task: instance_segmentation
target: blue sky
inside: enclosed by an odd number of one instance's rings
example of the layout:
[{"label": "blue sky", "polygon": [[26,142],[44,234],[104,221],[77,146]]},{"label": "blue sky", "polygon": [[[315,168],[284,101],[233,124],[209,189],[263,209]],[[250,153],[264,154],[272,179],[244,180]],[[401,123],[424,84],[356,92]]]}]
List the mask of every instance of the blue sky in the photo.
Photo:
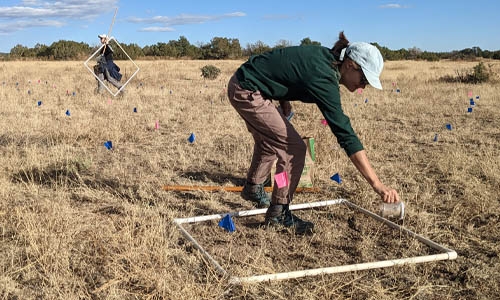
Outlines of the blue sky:
[{"label": "blue sky", "polygon": [[184,35],[191,44],[209,43],[213,37],[237,38],[242,46],[261,41],[272,47],[282,39],[296,46],[305,36],[330,48],[336,40],[339,32],[343,30],[350,41],[376,42],[391,49],[416,47],[429,51],[452,51],[476,46],[489,50],[500,50],[500,1],[477,0],[473,1],[455,0],[396,0],[390,1],[368,0],[332,1],[328,0],[288,1],[258,0],[247,1],[189,0],[172,1],[126,0],[1,0],[0,5],[0,52],[8,52],[17,44],[33,47],[38,43],[48,45],[60,40],[69,40],[97,45],[97,33],[108,33],[116,7],[117,15],[111,34],[121,43],[135,43],[142,46],[175,40]]}]

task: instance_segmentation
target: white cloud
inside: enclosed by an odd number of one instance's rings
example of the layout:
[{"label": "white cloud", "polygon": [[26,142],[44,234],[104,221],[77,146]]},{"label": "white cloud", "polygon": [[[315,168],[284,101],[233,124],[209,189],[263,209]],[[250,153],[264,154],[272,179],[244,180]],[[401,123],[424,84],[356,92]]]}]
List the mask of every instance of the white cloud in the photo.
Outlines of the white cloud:
[{"label": "white cloud", "polygon": [[389,9],[398,9],[409,8],[409,6],[407,6],[399,4],[394,3],[392,4],[387,4],[379,6],[380,8]]},{"label": "white cloud", "polygon": [[7,23],[0,24],[0,34],[6,34],[11,33],[15,31],[21,30],[32,27],[61,27],[65,25],[65,23],[59,21],[53,20],[19,20],[19,21]]},{"label": "white cloud", "polygon": [[21,0],[22,4],[27,5],[38,5],[40,2],[40,0],[22,0],[22,2]]},{"label": "white cloud", "polygon": [[60,20],[83,19],[90,19],[102,14],[113,10],[116,6],[119,0],[34,0],[20,0],[18,4],[11,6],[0,6],[0,32],[4,33],[11,33],[25,28],[42,26],[49,27],[59,27],[65,24]]},{"label": "white cloud", "polygon": [[162,16],[155,16],[148,18],[140,18],[134,17],[128,18],[128,21],[134,23],[155,24],[159,24],[163,26],[148,27],[140,29],[140,31],[159,32],[169,31],[173,31],[176,29],[169,27],[172,26],[178,25],[197,24],[201,24],[213,21],[230,18],[239,17],[243,17],[247,15],[242,12],[235,12],[231,13],[217,15],[196,15],[182,14],[174,17]]},{"label": "white cloud", "polygon": [[11,6],[0,6],[0,18],[19,18],[42,17],[48,18],[53,17],[78,18],[82,19],[94,17],[104,12],[111,11],[117,4],[119,0],[89,0],[91,1],[79,0],[42,1],[34,0],[23,0],[19,5]]},{"label": "white cloud", "polygon": [[154,27],[146,27],[139,30],[139,31],[144,32],[169,32],[174,31],[176,30],[170,27],[156,27],[152,26]]},{"label": "white cloud", "polygon": [[246,16],[246,14],[242,12],[235,12],[233,13],[229,13],[224,15],[224,16],[231,17],[242,17]]}]

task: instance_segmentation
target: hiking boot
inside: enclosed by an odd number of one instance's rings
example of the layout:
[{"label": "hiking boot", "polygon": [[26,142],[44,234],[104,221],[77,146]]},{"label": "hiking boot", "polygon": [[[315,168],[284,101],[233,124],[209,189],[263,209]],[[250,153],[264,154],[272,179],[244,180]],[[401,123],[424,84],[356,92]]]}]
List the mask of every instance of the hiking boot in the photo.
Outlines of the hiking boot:
[{"label": "hiking boot", "polygon": [[243,199],[251,201],[255,203],[257,207],[261,208],[265,207],[269,207],[270,203],[270,199],[269,195],[265,192],[263,184],[252,184],[248,182],[246,182],[241,193],[241,195]]},{"label": "hiking boot", "polygon": [[265,226],[282,226],[287,228],[291,228],[295,229],[295,233],[299,235],[306,234],[311,234],[314,228],[314,224],[308,221],[304,221],[295,215],[293,215],[289,209],[289,205],[271,205],[266,213],[265,222]]}]

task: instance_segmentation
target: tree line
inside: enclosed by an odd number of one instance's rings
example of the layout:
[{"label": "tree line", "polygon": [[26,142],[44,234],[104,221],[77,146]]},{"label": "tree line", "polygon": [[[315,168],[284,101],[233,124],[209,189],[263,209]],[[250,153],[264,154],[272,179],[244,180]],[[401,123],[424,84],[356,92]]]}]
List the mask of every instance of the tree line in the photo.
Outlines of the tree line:
[{"label": "tree line", "polygon": [[[198,45],[191,44],[186,37],[182,36],[177,40],[172,40],[142,47],[134,43],[127,44],[123,42],[119,44],[126,54],[115,44],[115,60],[127,59],[127,55],[132,59],[152,59],[159,58],[166,59],[170,58],[175,59],[182,58],[206,60],[217,59],[238,59],[280,48],[294,45],[290,41],[280,40],[272,47],[260,41],[242,47],[238,39],[234,38],[215,37],[208,43],[202,43]],[[96,51],[99,46],[91,46],[85,43],[65,40],[60,40],[49,45],[37,44],[32,48],[18,44],[11,49],[9,53],[1,55],[4,60],[83,60]],[[385,60],[419,60],[436,61],[441,59],[468,60],[479,58],[500,59],[500,51],[490,51],[475,47],[448,52],[433,52],[423,51],[416,47],[405,49],[393,50],[375,43],[371,43],[379,49]],[[320,45],[322,44],[307,37],[300,41],[300,45]]]}]

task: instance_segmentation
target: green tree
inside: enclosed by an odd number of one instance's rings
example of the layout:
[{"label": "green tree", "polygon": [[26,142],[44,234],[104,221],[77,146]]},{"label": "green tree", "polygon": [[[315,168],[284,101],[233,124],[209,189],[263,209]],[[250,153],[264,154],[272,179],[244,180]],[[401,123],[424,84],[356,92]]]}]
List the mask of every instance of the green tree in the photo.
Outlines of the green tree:
[{"label": "green tree", "polygon": [[145,47],[143,50],[144,54],[148,56],[161,56],[160,47],[160,45],[163,43],[157,43],[157,44]]},{"label": "green tree", "polygon": [[178,48],[180,57],[184,57],[189,56],[188,53],[190,49],[190,43],[185,36],[180,36],[176,44],[177,48]]},{"label": "green tree", "polygon": [[260,54],[267,52],[271,50],[271,47],[270,47],[260,40],[253,44],[248,44],[243,52],[243,54],[246,56],[250,56]]},{"label": "green tree", "polygon": [[121,59],[123,60],[128,59],[127,54],[126,56],[127,53],[130,58],[131,59],[135,59],[141,57],[145,56],[144,55],[143,49],[136,44],[131,43],[133,44],[120,44],[122,49],[126,52],[126,55],[118,45],[114,46],[113,45],[114,54],[114,58],[119,60]]},{"label": "green tree", "polygon": [[408,50],[408,59],[410,59],[414,60],[419,59],[422,52],[421,48],[413,47],[409,49]]},{"label": "green tree", "polygon": [[301,46],[306,45],[319,45],[320,47],[321,43],[316,41],[312,41],[309,37],[305,37],[307,38],[302,39],[300,43]]},{"label": "green tree", "polygon": [[214,37],[209,44],[203,44],[200,46],[201,54],[202,59],[221,59],[236,58],[241,57],[242,50],[238,39],[231,39],[219,37]]},{"label": "green tree", "polygon": [[53,43],[48,50],[49,56],[56,60],[80,59],[84,59],[88,54],[91,50],[88,44],[75,42],[73,41],[62,40]]},{"label": "green tree", "polygon": [[214,37],[211,41],[208,56],[208,58],[213,59],[224,59],[228,57],[230,53],[231,49],[231,47],[229,39],[220,37]]},{"label": "green tree", "polygon": [[194,45],[190,45],[186,51],[186,52],[185,56],[189,57],[193,59],[202,59],[203,57],[202,50],[198,47]]},{"label": "green tree", "polygon": [[239,39],[229,39],[230,45],[230,53],[229,58],[240,58],[242,55],[242,49]]},{"label": "green tree", "polygon": [[173,40],[170,40],[168,43],[163,45],[162,50],[163,55],[169,57],[173,58],[177,58],[181,56],[182,54],[182,49],[179,48],[177,44],[177,41]]},{"label": "green tree", "polygon": [[173,54],[170,48],[167,43],[161,42],[156,43],[155,56],[160,56],[167,57],[172,55]]},{"label": "green tree", "polygon": [[10,51],[10,56],[18,58],[25,57],[28,55],[29,49],[29,48],[20,44],[15,45]]},{"label": "green tree", "polygon": [[37,43],[34,48],[35,52],[37,57],[40,57],[49,58],[49,47],[46,45]]},{"label": "green tree", "polygon": [[274,49],[284,48],[289,47],[293,45],[291,41],[287,41],[287,40],[282,39],[278,41],[274,47]]},{"label": "green tree", "polygon": [[423,51],[420,56],[420,58],[429,61],[439,61],[440,58],[439,58],[438,54],[431,52]]}]

